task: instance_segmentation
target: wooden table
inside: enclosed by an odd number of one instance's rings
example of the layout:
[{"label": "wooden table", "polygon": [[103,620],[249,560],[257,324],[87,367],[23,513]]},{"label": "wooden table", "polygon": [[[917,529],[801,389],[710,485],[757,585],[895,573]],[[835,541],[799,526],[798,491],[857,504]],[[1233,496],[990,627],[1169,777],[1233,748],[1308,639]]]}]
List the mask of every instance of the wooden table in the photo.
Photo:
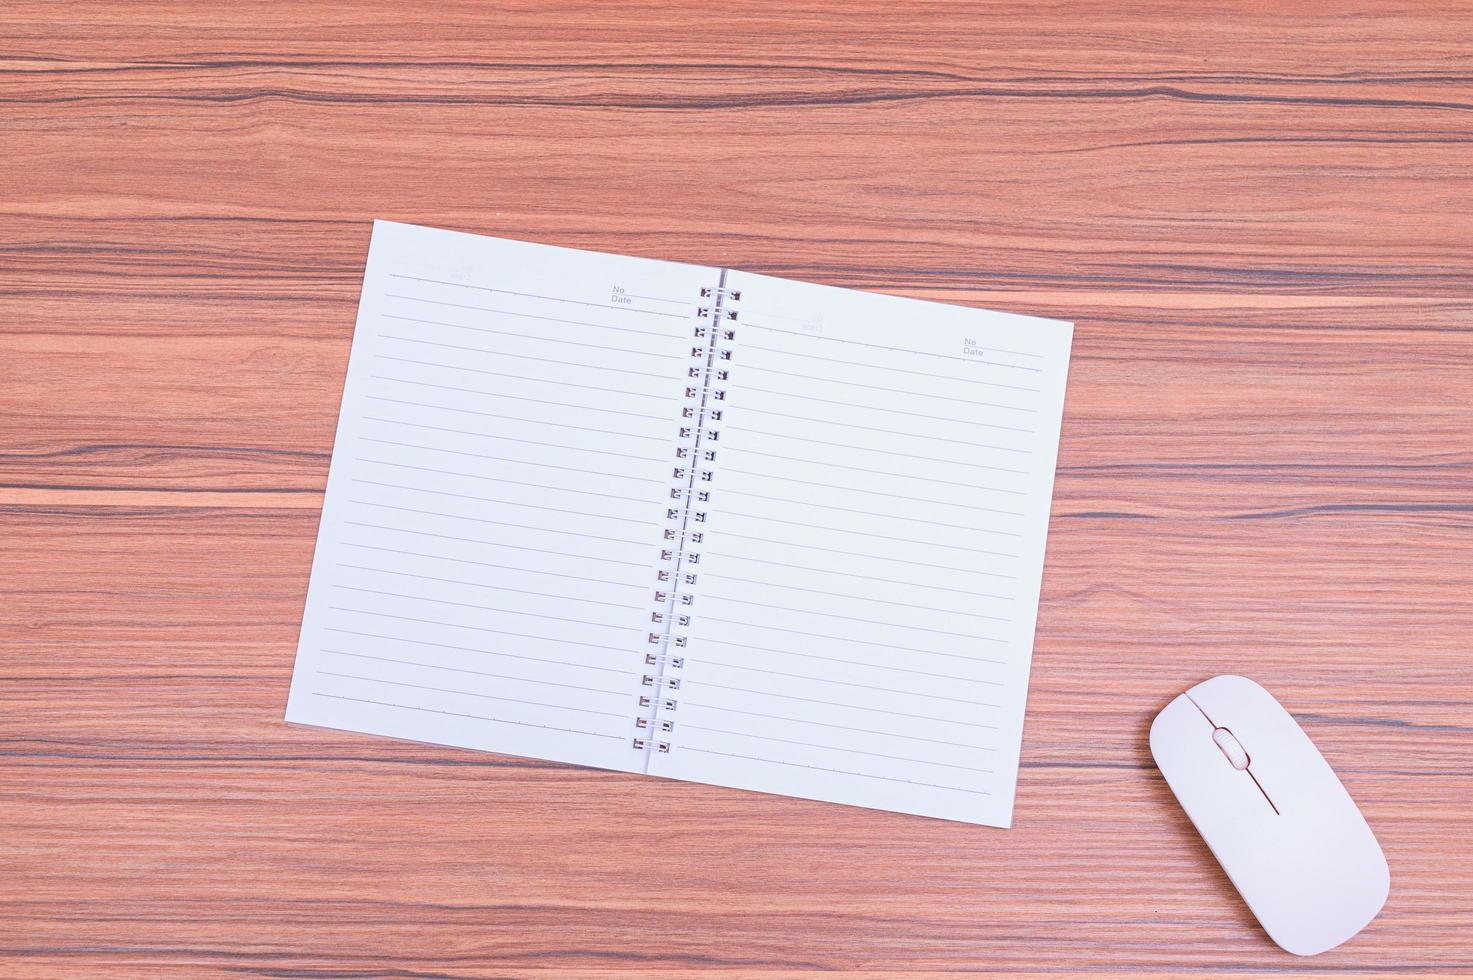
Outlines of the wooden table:
[{"label": "wooden table", "polygon": [[[0,11],[0,853],[0,974],[420,976],[841,971],[1461,973],[1473,965],[1473,7],[1467,4],[832,4],[565,5],[554,3],[57,3],[11,0]],[[282,717],[371,217],[696,262],[1078,321],[1014,830],[1006,831],[285,726]],[[1395,882],[1384,914],[1346,947],[1307,962],[1278,951],[1257,927],[1151,765],[1144,735],[1153,713],[1185,687],[1220,671],[1253,675],[1295,712],[1343,777],[1384,844]]]}]

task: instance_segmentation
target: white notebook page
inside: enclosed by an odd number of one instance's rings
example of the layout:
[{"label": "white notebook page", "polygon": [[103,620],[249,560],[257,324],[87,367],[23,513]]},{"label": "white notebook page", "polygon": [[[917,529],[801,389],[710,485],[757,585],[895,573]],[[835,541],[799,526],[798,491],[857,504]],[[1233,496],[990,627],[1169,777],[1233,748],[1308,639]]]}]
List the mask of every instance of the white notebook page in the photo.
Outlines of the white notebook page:
[{"label": "white notebook page", "polygon": [[670,751],[651,760],[651,773],[808,798],[1005,826],[1010,822],[1072,327],[1061,322],[932,304],[732,272],[726,286],[740,292],[739,313],[696,587]]},{"label": "white notebook page", "polygon": [[643,770],[646,754],[631,747],[654,587],[688,362],[701,289],[716,284],[717,270],[377,222],[374,229],[288,708],[291,722],[628,770]]}]

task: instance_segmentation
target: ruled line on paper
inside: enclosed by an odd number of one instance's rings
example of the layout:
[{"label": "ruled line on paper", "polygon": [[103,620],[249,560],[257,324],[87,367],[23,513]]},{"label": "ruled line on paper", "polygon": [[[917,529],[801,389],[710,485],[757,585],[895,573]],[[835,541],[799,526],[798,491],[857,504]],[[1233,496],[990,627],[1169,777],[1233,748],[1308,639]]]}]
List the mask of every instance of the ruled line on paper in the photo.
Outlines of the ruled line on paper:
[{"label": "ruled line on paper", "polygon": [[[826,340],[886,350],[895,353],[905,353],[959,360],[970,363],[977,363],[978,359],[938,353],[863,341],[848,337],[842,337],[831,333],[817,334],[768,326],[761,324],[745,324],[755,325],[760,328],[807,338]],[[1047,354],[1009,349],[983,344],[978,345],[978,349],[998,353],[1042,359],[1046,359]],[[897,330],[892,326],[886,327],[887,333],[893,333]],[[762,311],[748,311],[764,315]]]},{"label": "ruled line on paper", "polygon": [[[454,413],[534,425],[538,425],[591,433],[602,436],[618,436],[649,441],[668,442],[668,437],[655,436],[612,429],[582,426],[559,422],[505,415],[481,410],[455,407],[368,394],[367,399],[387,403]],[[427,387],[443,388],[447,387],[394,378],[379,378],[385,380]]]},{"label": "ruled line on paper", "polygon": [[532,483],[478,474],[459,472],[363,457],[355,457],[355,461],[437,474],[461,477],[530,488],[548,490],[644,504],[650,504],[649,498],[636,498],[597,491],[580,490],[565,486]]},{"label": "ruled line on paper", "polygon": [[[722,474],[733,474],[775,480],[785,484],[794,484],[880,496],[916,503],[956,507],[1016,517],[1025,517],[1025,513],[977,506],[971,504],[879,491],[852,486],[837,485],[797,479],[789,476],[758,471],[740,469],[727,465],[722,468]],[[727,488],[722,492],[727,493],[737,492]],[[788,498],[782,498],[787,501],[798,502]]]},{"label": "ruled line on paper", "polygon": [[[440,538],[464,543],[484,545],[543,554],[643,568],[648,566],[649,562],[637,562],[607,558],[579,553],[563,552],[467,537],[351,520],[345,520],[343,524],[403,533],[426,537]],[[641,544],[635,541],[622,541],[622,543]]]},{"label": "ruled line on paper", "polygon": [[[920,438],[970,447],[976,449],[1002,449],[1002,447],[916,432],[889,429],[815,417],[779,412],[747,405],[741,407],[741,411],[798,421],[839,426],[852,429],[911,438]],[[920,416],[940,421],[953,422],[971,427],[978,426],[1027,434],[1031,434],[1033,430],[940,416]],[[876,407],[872,410],[895,414],[914,415],[895,410]],[[790,396],[815,401],[825,401],[796,394]],[[763,390],[770,394],[789,394],[768,390],[751,388],[747,390]],[[828,402],[828,404],[843,405],[848,403]],[[1002,451],[1029,452],[1026,450],[1009,450]]]},{"label": "ruled line on paper", "polygon": [[[884,693],[888,695],[903,695],[967,705],[973,707],[1000,709],[1000,705],[963,698],[938,695],[932,693],[908,691],[884,686],[863,684],[835,679],[771,670],[750,665],[738,664],[716,660],[704,656],[699,659],[702,666],[713,666],[792,679],[804,680]],[[1002,686],[1001,682],[991,682],[996,686]]]},{"label": "ruled line on paper", "polygon": [[658,522],[587,512],[522,503],[477,495],[458,493],[428,488],[393,484],[353,477],[352,482],[371,486],[474,500],[484,503],[490,503],[571,515],[597,518],[603,520],[616,520],[621,522],[649,526],[658,526]]},{"label": "ruled line on paper", "polygon": [[808,544],[741,534],[729,531],[722,531],[725,537],[759,542],[833,553],[854,557],[911,565],[939,570],[968,573],[1015,580],[1018,576],[953,566],[949,566],[919,562],[882,555],[843,551]]},{"label": "ruled line on paper", "polygon": [[[847,658],[831,657],[816,654],[748,644],[729,640],[719,640],[708,637],[701,637],[699,642],[703,645],[729,646],[790,656],[882,670],[886,670],[947,680],[993,685],[1001,682],[985,681],[969,677],[918,670],[908,665],[900,666],[893,664],[879,664]],[[975,657],[967,657],[968,662],[985,663],[995,665],[1005,665],[1007,661]]]},{"label": "ruled line on paper", "polygon": [[456,434],[467,435],[541,447],[583,452],[648,462],[648,456],[548,443],[543,441],[517,438],[493,433],[457,429],[377,416],[362,416],[362,420]]},{"label": "ruled line on paper", "polygon": [[[358,659],[397,664],[435,670],[473,675],[545,686],[555,687],[623,698],[627,698],[627,692],[621,690],[616,691],[552,681],[541,678],[523,677],[431,663],[424,661],[399,659],[326,648],[319,648],[322,653]],[[505,656],[499,652],[486,651],[491,656]]]},{"label": "ruled line on paper", "polygon": [[[687,698],[683,700],[690,706],[710,710],[814,726],[891,738],[922,742],[983,751],[998,751],[991,747],[918,736],[904,732],[894,732],[841,725],[833,723],[753,711],[691,701]],[[977,726],[995,729],[999,726]]]},{"label": "ruled line on paper", "polygon": [[[1014,368],[1041,374],[1043,369],[990,360],[937,353],[868,342],[826,334],[815,334],[789,330],[755,322],[748,317],[742,320],[743,327],[754,327],[788,335],[884,350],[894,353],[901,353],[996,367]],[[1044,359],[1048,355],[1029,352],[1008,350],[982,345],[979,349],[996,353]]]},{"label": "ruled line on paper", "polygon": [[984,796],[991,795],[988,791],[953,786],[845,770],[793,762],[744,755],[685,745],[681,745],[680,748],[686,751],[698,752],[791,767],[830,772],[833,773],[907,784]]},{"label": "ruled line on paper", "polygon": [[[710,621],[770,630],[821,639],[886,648],[915,653],[928,654],[967,661],[978,659],[967,655],[945,652],[932,649],[909,647],[828,634],[816,633],[712,616],[703,613],[702,617]],[[1008,641],[989,637],[973,637],[978,640],[1003,643]]]},{"label": "ruled line on paper", "polygon": [[[705,572],[707,578],[764,586],[784,590],[807,592],[837,598],[856,600],[866,603],[876,603],[928,611],[965,616],[972,615],[953,607],[943,608],[861,595],[829,591],[793,585],[775,583],[769,580],[750,579],[710,572]],[[1012,597],[982,593],[969,593],[975,597],[1010,601]],[[910,587],[919,591],[924,591],[929,587],[912,583]]]},{"label": "ruled line on paper", "polygon": [[[860,574],[827,567],[811,566],[780,562],[769,559],[759,558],[727,552],[723,552],[721,557],[724,561],[735,560],[769,565],[822,574],[836,575],[913,588],[922,588],[926,590],[951,592],[967,596],[1000,599],[1010,601],[1015,600],[1016,596],[985,593],[971,590],[927,584],[921,587],[913,580],[898,580]],[[997,577],[1015,578],[1012,576],[992,576]]]},{"label": "ruled line on paper", "polygon": [[[872,364],[845,360],[828,356],[796,351],[791,351],[743,342],[742,350],[753,350],[823,361],[827,363],[841,364],[907,374],[941,380],[949,380],[1008,390],[1013,390],[1039,394],[1040,389],[1008,385],[977,378],[965,378],[919,371],[887,365]],[[1038,411],[1035,409],[1019,409],[1026,411]],[[800,375],[805,378],[813,375]],[[991,407],[1010,407],[995,405]]]},{"label": "ruled line on paper", "polygon": [[[882,512],[873,512],[852,508],[846,508],[831,504],[821,504],[795,499],[791,497],[784,498],[725,488],[722,492],[724,496],[734,496],[779,502],[791,505],[817,507],[829,512],[850,513],[863,516],[900,520],[958,530],[965,530],[1011,537],[1022,537],[1021,533],[981,527],[970,524],[957,524]],[[987,510],[984,508],[967,508],[974,510]],[[917,502],[914,498],[901,498]],[[961,503],[953,506],[967,507]],[[989,511],[995,513],[1009,513],[1000,511]]]},{"label": "ruled line on paper", "polygon": [[965,460],[932,457],[846,443],[838,443],[826,440],[737,426],[727,422],[724,432],[736,431],[771,437],[787,439],[835,448],[855,450],[891,456],[938,463],[948,466],[964,466],[1024,476],[1028,475],[1028,471],[977,463]]},{"label": "ruled line on paper", "polygon": [[[814,609],[804,609],[714,594],[708,596],[721,601],[827,618],[842,619],[872,625],[885,626],[910,631],[934,633],[972,640],[989,640],[999,642],[1006,642],[1001,638],[984,636],[919,626],[912,624],[890,622],[821,611]],[[977,614],[968,614],[970,618],[979,618],[1004,623],[1011,622],[1011,618]]]},{"label": "ruled line on paper", "polygon": [[[683,355],[641,350],[637,349],[593,344],[583,341],[543,334],[526,334],[483,327],[384,313],[384,318],[435,326],[448,327],[496,335],[563,345],[682,361],[686,359]],[[479,348],[464,348],[468,350],[476,350]]]},{"label": "ruled line on paper", "polygon": [[1018,558],[1018,555],[933,542],[919,541],[913,538],[881,535],[870,532],[839,528],[798,521],[793,521],[728,510],[723,512],[730,516],[736,516],[811,529],[856,535],[870,539],[897,541],[929,547],[938,547],[946,549],[1006,558]]},{"label": "ruled line on paper", "polygon": [[463,602],[348,585],[340,583],[331,583],[331,588],[415,601],[515,615],[530,618],[547,620],[626,632],[641,633],[638,628],[597,621],[590,621],[567,617],[559,617],[543,614]]},{"label": "ruled line on paper", "polygon": [[924,759],[898,756],[847,747],[801,741],[742,731],[728,730],[693,724],[686,724],[682,728],[731,735],[825,750],[836,751],[898,761],[922,764],[986,774],[995,774],[994,770]]},{"label": "ruled line on paper", "polygon": [[[390,377],[385,374],[371,374],[374,380],[381,382],[397,382],[403,385],[416,385],[420,388],[437,388],[450,392],[460,392],[466,395],[484,395],[488,398],[506,398],[512,401],[522,401],[535,405],[554,405],[559,408],[573,408],[581,413],[588,411],[606,416],[625,416],[631,419],[649,419],[655,421],[668,421],[670,416],[653,416],[643,411],[626,411],[569,401],[553,401],[547,398],[529,398],[525,395],[510,395],[504,392],[489,392],[481,388],[465,388],[459,385],[440,385],[434,382],[423,382],[405,377]],[[449,370],[466,371],[482,374],[490,374],[494,371],[478,371],[474,368],[448,364],[437,364],[432,361],[411,361],[401,357],[392,357],[386,354],[376,354],[375,357],[388,361],[400,361],[405,364],[417,364],[423,367],[445,367]],[[498,377],[524,377],[519,374],[498,374]],[[594,389],[609,393],[634,393],[630,392],[615,392],[611,389]]]},{"label": "ruled line on paper", "polygon": [[[672,402],[679,401],[677,397],[623,389],[596,386],[528,375],[524,373],[516,374],[412,359],[379,353],[372,355],[378,359],[438,368],[455,370],[522,381],[554,385],[561,389],[573,388],[589,391]],[[436,386],[428,383],[382,375],[370,375],[374,380],[394,381],[425,386]],[[482,390],[462,389],[476,394],[493,395],[497,393]],[[598,406],[570,405],[582,409],[597,410]]]},{"label": "ruled line on paper", "polygon": [[528,590],[420,574],[388,569],[337,562],[334,566],[389,575],[488,589],[495,591],[534,596],[565,601],[572,601],[637,611],[641,611],[646,608],[645,604],[618,603],[591,599],[568,594],[550,592],[546,590]]},{"label": "ruled line on paper", "polygon": [[595,365],[558,358],[551,358],[459,345],[449,344],[390,334],[378,334],[381,339],[391,340],[460,351],[494,355],[499,358],[510,358],[557,365],[570,368],[608,372],[640,377],[656,378],[663,381],[669,381],[671,376],[669,372],[661,374],[606,365]]},{"label": "ruled line on paper", "polygon": [[[450,555],[415,552],[350,541],[338,541],[342,547],[351,547],[425,559],[454,562],[517,572],[525,574],[541,575],[644,591],[646,587],[640,583],[573,575],[520,566],[513,566],[456,557]],[[640,567],[640,563],[622,563]],[[581,554],[568,556],[582,559]]]},{"label": "ruled line on paper", "polygon": [[691,301],[680,299],[673,299],[661,297],[631,293],[623,294],[636,299],[641,299],[672,304],[690,306],[694,305]]},{"label": "ruled line on paper", "polygon": [[400,294],[385,294],[385,298],[412,301],[526,319],[603,329],[623,333],[670,338],[671,333],[616,326],[519,312],[437,300]]},{"label": "ruled line on paper", "polygon": [[880,708],[870,705],[855,705],[847,703],[778,693],[771,691],[757,690],[713,683],[708,681],[686,680],[687,685],[720,689],[743,693],[829,706],[885,714],[914,719],[974,728],[996,728],[994,726]]},{"label": "ruled line on paper", "polygon": [[[980,407],[1023,412],[1036,414],[1038,410],[1034,408],[987,402],[942,395],[915,390],[876,385],[805,373],[789,372],[744,362],[741,366],[743,373],[753,371],[800,379],[807,382],[817,381],[895,394],[912,395]],[[914,414],[924,418],[947,418],[913,413],[899,413],[903,414]],[[1039,389],[1020,389],[1036,393]],[[850,404],[837,401],[833,404]],[[856,407],[874,407],[861,405]]]},{"label": "ruled line on paper", "polygon": [[[479,647],[468,647],[432,642],[426,640],[372,633],[331,626],[326,626],[323,630],[368,638],[391,641],[417,646],[429,647],[480,654],[492,654],[499,657],[552,665],[582,669],[631,677],[639,676],[638,672],[603,666],[528,656],[529,655],[490,651]],[[623,649],[601,647],[599,649]]]},{"label": "ruled line on paper", "polygon": [[[337,611],[416,623],[424,625],[433,625],[495,634],[539,641],[551,641],[555,639],[544,635],[519,633],[469,624],[426,619],[386,613],[376,610],[359,609],[329,604],[328,609]],[[581,646],[624,654],[628,653],[628,646],[613,646],[582,641],[577,641],[558,637],[554,641],[562,644]]]},{"label": "ruled line on paper", "polygon": [[501,724],[556,731],[608,739],[622,740],[623,736],[619,735],[524,722],[467,713],[411,705],[407,705],[362,698],[357,698],[317,691],[313,691],[314,696],[338,700],[438,714],[487,721]]},{"label": "ruled line on paper", "polygon": [[[592,406],[561,400],[541,399],[520,395],[418,381],[411,382],[407,379],[392,379],[404,383],[410,383],[420,386],[521,402],[532,404],[570,409],[575,409],[581,413],[586,412],[644,419],[654,421],[668,421],[669,416]],[[404,362],[435,366],[427,362]],[[391,380],[386,377],[382,377],[378,380]]]},{"label": "ruled line on paper", "polygon": [[612,712],[569,705],[543,702],[488,694],[460,689],[449,689],[381,678],[356,675],[333,671],[319,670],[317,674],[386,685],[400,688],[421,690],[530,706],[617,718],[627,718],[626,712]]},{"label": "ruled line on paper", "polygon": [[560,529],[498,521],[466,515],[460,515],[416,509],[378,502],[353,499],[348,502],[352,504],[375,507],[417,514],[455,519],[525,530],[537,531],[615,543],[644,546],[648,547],[651,542],[594,535]]},{"label": "ruled line on paper", "polygon": [[512,458],[419,444],[388,440],[365,436],[358,436],[360,441],[420,450],[523,465],[545,469],[551,469],[588,475],[594,475],[654,484],[663,485],[668,481],[626,474],[592,470],[582,467],[563,466],[537,461]]},{"label": "ruled line on paper", "polygon": [[428,278],[411,276],[399,273],[389,273],[389,277],[455,287],[465,288],[516,296],[599,308],[669,317],[688,318],[688,314],[643,310],[630,306],[611,304],[605,304],[563,297],[521,292],[475,284],[439,280]]},{"label": "ruled line on paper", "polygon": [[910,473],[899,473],[858,467],[809,458],[795,457],[764,452],[744,447],[727,447],[741,453],[793,462],[806,463],[824,468],[836,468],[878,475],[915,480],[931,484],[963,487],[970,490],[981,490],[1019,496],[1026,496],[1028,491],[977,485],[978,484],[944,480]]}]

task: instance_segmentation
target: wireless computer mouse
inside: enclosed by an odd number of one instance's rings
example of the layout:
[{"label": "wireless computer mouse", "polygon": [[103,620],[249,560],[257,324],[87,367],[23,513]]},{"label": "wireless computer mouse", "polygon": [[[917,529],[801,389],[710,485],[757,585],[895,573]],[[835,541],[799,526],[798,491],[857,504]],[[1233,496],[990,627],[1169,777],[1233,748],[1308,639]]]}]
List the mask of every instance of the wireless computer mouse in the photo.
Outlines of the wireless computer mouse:
[{"label": "wireless computer mouse", "polygon": [[1155,762],[1196,828],[1268,935],[1287,952],[1308,956],[1332,949],[1354,936],[1378,914],[1389,894],[1390,870],[1376,838],[1340,780],[1300,726],[1266,690],[1246,677],[1223,675],[1194,686],[1163,709],[1151,725],[1150,746]]}]

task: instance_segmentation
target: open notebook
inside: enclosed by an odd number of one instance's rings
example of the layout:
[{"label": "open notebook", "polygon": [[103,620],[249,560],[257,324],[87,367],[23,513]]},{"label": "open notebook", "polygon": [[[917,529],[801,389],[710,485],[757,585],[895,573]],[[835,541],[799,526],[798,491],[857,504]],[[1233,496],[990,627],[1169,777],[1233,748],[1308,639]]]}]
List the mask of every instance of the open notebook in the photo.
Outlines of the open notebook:
[{"label": "open notebook", "polygon": [[1071,334],[1067,323],[850,291],[729,270],[602,254],[381,222],[375,223],[291,690],[287,721],[999,826],[1010,822]]}]

